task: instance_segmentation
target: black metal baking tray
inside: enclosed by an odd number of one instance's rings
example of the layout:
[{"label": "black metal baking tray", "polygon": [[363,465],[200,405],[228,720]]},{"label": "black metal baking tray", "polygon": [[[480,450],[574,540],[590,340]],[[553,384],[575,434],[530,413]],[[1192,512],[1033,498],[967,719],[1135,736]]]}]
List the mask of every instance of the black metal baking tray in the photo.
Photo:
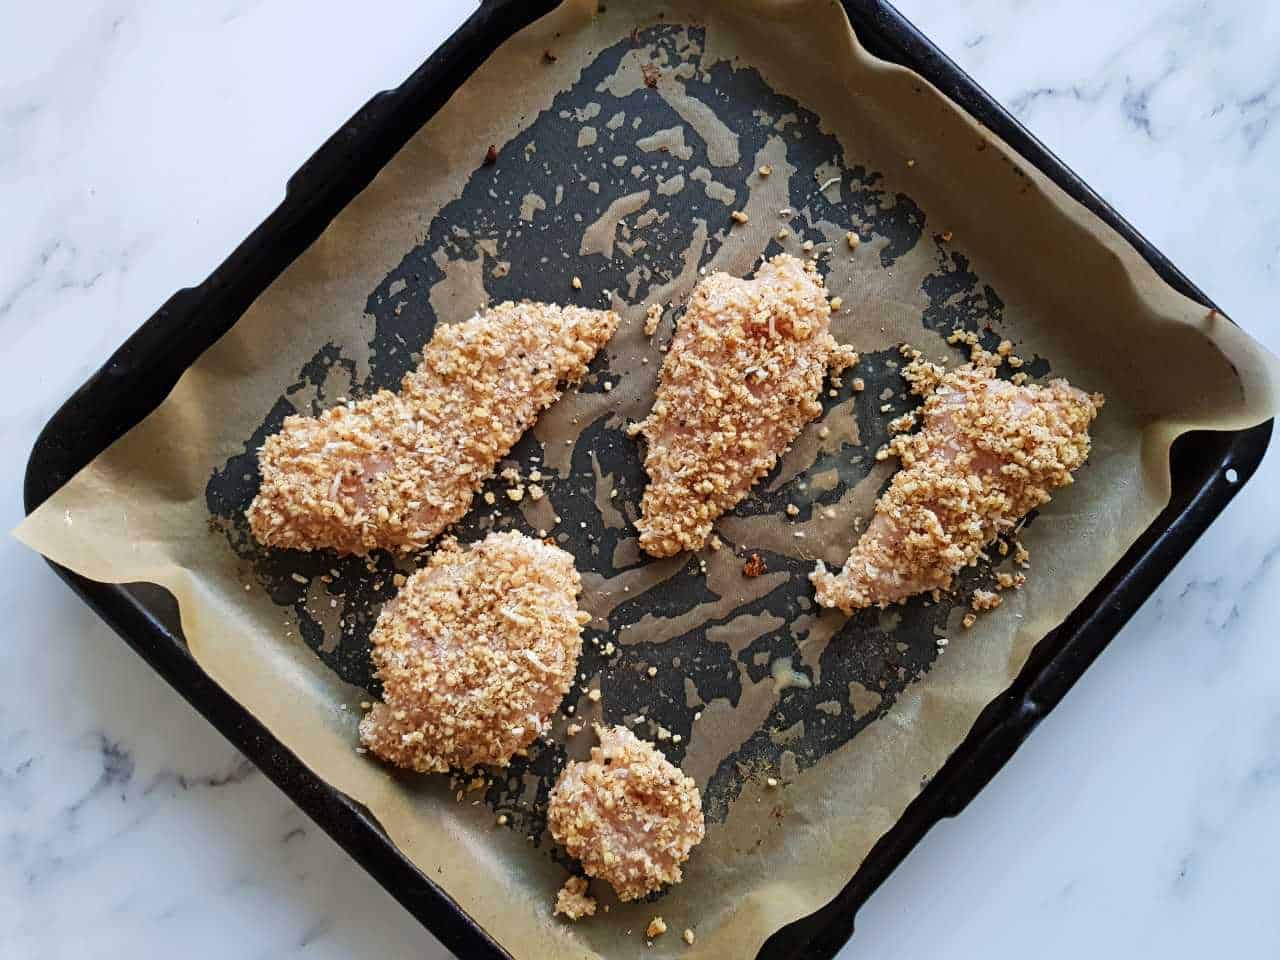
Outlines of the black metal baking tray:
[{"label": "black metal baking tray", "polygon": [[[25,502],[29,512],[160,403],[186,369],[215,341],[503,41],[557,4],[552,0],[489,0],[401,86],[372,99],[290,179],[285,201],[200,286],[172,296],[53,417],[36,442],[26,473]],[[1173,493],[1169,506],[1063,624],[1040,643],[1012,687],[984,709],[967,739],[873,850],[845,889],[828,906],[776,933],[761,950],[760,958],[832,957],[851,935],[857,908],[939,818],[959,813],[1057,702],[1252,474],[1265,453],[1273,425],[1269,422],[1247,431],[1190,433],[1176,441],[1171,454]],[[405,860],[363,808],[321,781],[221,688],[208,679],[185,649],[173,601],[165,591],[148,585],[119,586],[94,583],[54,564],[55,569],[122,637],[455,953],[468,957],[509,956],[426,876]],[[873,54],[916,70],[1126,238],[1172,287],[1210,308],[1215,306],[1188,279],[886,2],[843,0],[859,37]]]}]

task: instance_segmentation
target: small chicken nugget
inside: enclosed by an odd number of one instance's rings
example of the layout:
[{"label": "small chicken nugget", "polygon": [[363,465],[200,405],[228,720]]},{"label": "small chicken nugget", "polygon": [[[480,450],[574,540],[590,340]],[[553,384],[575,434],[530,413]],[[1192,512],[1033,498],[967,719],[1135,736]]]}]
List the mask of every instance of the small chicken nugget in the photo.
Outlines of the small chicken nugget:
[{"label": "small chicken nugget", "polygon": [[653,745],[637,738],[632,731],[623,726],[595,727],[601,744],[592,749],[590,760],[568,764],[549,795],[548,824],[554,839],[581,862],[586,874],[609,882],[623,902],[637,899],[683,878],[680,866],[705,834],[700,794],[692,778],[686,776]]}]

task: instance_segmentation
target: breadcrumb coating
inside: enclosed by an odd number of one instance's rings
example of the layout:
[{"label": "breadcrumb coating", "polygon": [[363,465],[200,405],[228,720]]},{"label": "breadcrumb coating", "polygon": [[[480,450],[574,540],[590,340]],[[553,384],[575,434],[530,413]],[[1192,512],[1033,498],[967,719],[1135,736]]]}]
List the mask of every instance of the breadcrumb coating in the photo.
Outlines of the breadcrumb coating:
[{"label": "breadcrumb coating", "polygon": [[645,467],[651,480],[642,498],[642,518],[636,522],[643,550],[658,557],[703,547],[717,517],[737,505],[789,447],[805,424],[822,412],[818,398],[828,367],[838,371],[856,362],[856,354],[839,346],[829,333],[830,308],[822,282],[812,265],[783,253],[762,265],[751,281],[716,272],[696,286],[664,362],[653,410],[637,427],[647,440]]},{"label": "breadcrumb coating", "polygon": [[598,902],[587,894],[588,882],[584,877],[572,876],[567,879],[557,895],[553,914],[562,915],[571,921],[595,915]]},{"label": "breadcrumb coating", "polygon": [[875,506],[875,514],[839,575],[829,573],[821,562],[810,576],[822,607],[838,607],[845,611],[898,602],[923,591],[949,588],[955,574],[978,559],[982,549],[1028,513],[1049,500],[1051,490],[1072,482],[1072,472],[1086,460],[1090,446],[1088,428],[1104,402],[1101,394],[1088,395],[1060,379],[1044,385],[1018,385],[996,378],[994,366],[972,363],[935,378],[927,368],[915,371],[934,390],[923,405],[923,430],[894,438],[887,451],[900,457],[901,468]]},{"label": "breadcrumb coating", "polygon": [[581,379],[591,359],[615,331],[619,317],[613,312],[546,304],[505,302],[462,323],[438,327],[418,368],[404,377],[399,395],[383,389],[369,398],[328,409],[319,417],[290,416],[259,450],[262,485],[248,512],[252,533],[266,546],[307,550],[331,548],[341,553],[365,554],[376,548],[408,552],[420,550],[468,510],[475,492],[540,413],[560,396],[560,384]]},{"label": "breadcrumb coating", "polygon": [[371,635],[373,661],[384,689],[384,702],[375,704],[359,725],[361,742],[379,758],[418,772],[437,772],[480,765],[505,766],[551,726],[549,717],[571,687],[582,645],[581,630],[590,615],[579,611],[575,599],[582,585],[570,555],[559,548],[513,531],[493,534],[466,549],[447,538],[425,566],[410,576],[396,598],[384,607]]},{"label": "breadcrumb coating", "polygon": [[592,748],[590,760],[568,764],[549,795],[548,824],[553,838],[581,862],[586,874],[609,882],[623,902],[637,899],[682,879],[681,865],[705,834],[700,794],[695,784],[650,743],[640,740],[626,726],[595,727],[601,745]]}]

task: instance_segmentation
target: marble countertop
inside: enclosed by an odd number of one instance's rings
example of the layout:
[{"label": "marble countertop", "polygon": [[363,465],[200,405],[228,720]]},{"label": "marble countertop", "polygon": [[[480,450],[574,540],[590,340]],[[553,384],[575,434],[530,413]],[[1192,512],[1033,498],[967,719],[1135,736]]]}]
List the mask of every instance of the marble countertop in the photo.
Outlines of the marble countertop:
[{"label": "marble countertop", "polygon": [[[1280,859],[1280,657],[1266,600],[1280,586],[1280,462],[1275,455],[991,785],[961,816],[936,828],[859,913],[857,936],[841,957],[1037,957],[1280,954],[1273,865]],[[174,289],[200,281],[281,199],[287,176],[374,91],[398,84],[471,10],[460,0],[387,0],[318,6],[299,0],[208,0],[184,5],[128,0],[51,0],[0,9],[0,337],[15,364],[0,434],[0,525],[19,522],[22,468],[37,431],[60,404]],[[5,537],[0,553],[0,957],[442,957],[446,952],[351,860],[103,625],[35,556]],[[1280,59],[1280,6],[1251,0],[1073,0],[900,0],[899,7],[1258,338],[1280,352]]]}]

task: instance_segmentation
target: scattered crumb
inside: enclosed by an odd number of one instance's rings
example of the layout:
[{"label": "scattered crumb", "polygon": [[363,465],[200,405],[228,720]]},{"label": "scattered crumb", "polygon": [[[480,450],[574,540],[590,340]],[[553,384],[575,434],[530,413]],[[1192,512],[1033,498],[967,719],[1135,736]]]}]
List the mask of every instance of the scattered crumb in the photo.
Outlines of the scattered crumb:
[{"label": "scattered crumb", "polygon": [[971,606],[974,611],[984,611],[994,609],[1000,606],[1004,599],[994,592],[980,589],[975,591],[972,597]]},{"label": "scattered crumb", "polygon": [[1003,590],[1008,589],[1019,589],[1026,581],[1026,576],[1023,574],[1013,574],[1002,572],[997,574],[997,582],[999,589]]},{"label": "scattered crumb", "polygon": [[1025,568],[1029,566],[1030,553],[1026,549],[1019,540],[1014,543],[1015,556],[1014,554],[1015,561],[1018,565]]},{"label": "scattered crumb", "polygon": [[858,234],[850,230],[846,235],[846,241],[849,248],[854,249],[860,245],[861,240]]},{"label": "scattered crumb", "polygon": [[909,411],[890,421],[888,428],[890,432],[895,434],[908,432],[915,424],[915,412]]},{"label": "scattered crumb", "polygon": [[490,144],[483,158],[483,164],[486,166],[490,166],[496,163],[498,156],[496,145]]},{"label": "scattered crumb", "polygon": [[785,509],[787,516],[791,517],[795,517],[799,515],[800,511],[797,505],[793,504],[788,504]]},{"label": "scattered crumb", "polygon": [[760,176],[765,177],[770,176],[773,171],[773,167],[769,163],[764,165],[760,166],[758,171]]},{"label": "scattered crumb", "polygon": [[854,392],[861,392],[865,390],[865,381],[861,378],[855,378],[852,382],[851,387]]},{"label": "scattered crumb", "polygon": [[711,550],[718,551],[722,546],[722,542],[718,536],[713,534],[709,539],[709,545]]},{"label": "scattered crumb", "polygon": [[495,822],[499,826],[505,826],[510,822],[508,817],[505,813],[498,815]]},{"label": "scattered crumb", "polygon": [[790,232],[786,227],[779,229],[776,235],[776,239],[780,241],[786,240],[790,236]]},{"label": "scattered crumb", "polygon": [[953,236],[952,232],[949,230],[941,233],[941,238],[942,242],[946,243],[951,241]]},{"label": "scattered crumb", "polygon": [[805,240],[802,245],[802,250],[805,252],[812,252],[815,246],[813,240]]},{"label": "scattered crumb", "polygon": [[753,553],[744,565],[743,570],[744,575],[751,578],[759,577],[767,571],[767,565],[763,558],[757,553]]},{"label": "scattered crumb", "polygon": [[766,785],[770,788],[775,788],[780,784],[777,778],[771,776],[766,779]]},{"label": "scattered crumb", "polygon": [[731,213],[731,217],[736,223],[745,224],[749,222],[749,218],[748,214],[740,210],[736,210]]},{"label": "scattered crumb", "polygon": [[530,484],[527,489],[531,500],[538,501],[544,497],[545,493],[544,489],[540,486],[536,484]]},{"label": "scattered crumb", "polygon": [[650,666],[647,670],[647,675],[651,678],[656,677],[658,672],[656,666]]},{"label": "scattered crumb", "polygon": [[916,162],[914,159],[908,159],[906,162],[907,168],[911,168],[915,166]]},{"label": "scattered crumb", "polygon": [[686,928],[682,935],[685,942],[689,945],[693,945],[695,941],[695,935],[693,930]]},{"label": "scattered crumb", "polygon": [[651,338],[656,332],[661,319],[663,310],[660,304],[655,303],[648,306],[646,313],[646,317],[643,329],[644,335]]},{"label": "scattered crumb", "polygon": [[597,908],[597,901],[587,894],[588,880],[579,876],[570,876],[557,894],[554,913],[565,916],[569,921],[575,921],[585,916],[593,916]]},{"label": "scattered crumb", "polygon": [[843,299],[839,296],[831,298],[830,305],[832,310],[837,311],[841,309],[843,305]]},{"label": "scattered crumb", "polygon": [[667,927],[661,916],[654,916],[646,929],[646,935],[649,939],[653,939],[663,934],[667,931]]},{"label": "scattered crumb", "polygon": [[593,688],[588,693],[588,699],[598,703],[601,699],[602,694],[599,688]]},{"label": "scattered crumb", "polygon": [[578,290],[582,288],[582,282],[580,278],[575,275],[571,281],[571,285],[573,289]]}]

